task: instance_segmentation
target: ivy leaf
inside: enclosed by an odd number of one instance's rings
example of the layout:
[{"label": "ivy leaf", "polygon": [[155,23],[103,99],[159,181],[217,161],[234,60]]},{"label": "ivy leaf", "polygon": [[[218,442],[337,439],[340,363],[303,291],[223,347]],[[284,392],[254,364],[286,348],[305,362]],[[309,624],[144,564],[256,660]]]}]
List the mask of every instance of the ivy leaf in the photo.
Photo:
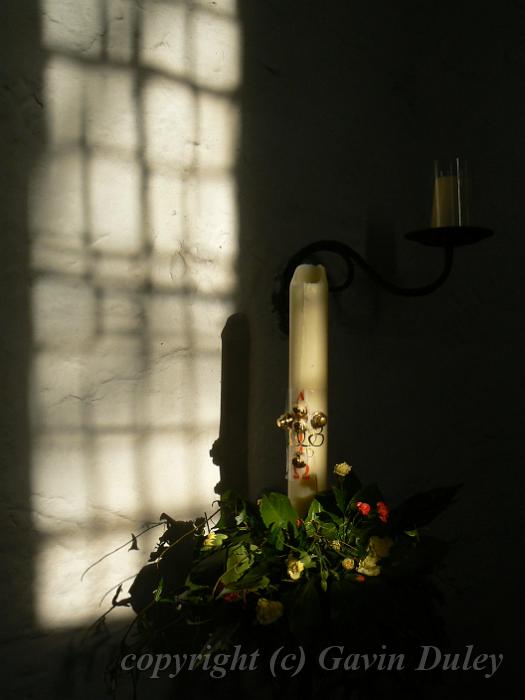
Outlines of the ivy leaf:
[{"label": "ivy leaf", "polygon": [[250,568],[254,560],[253,555],[249,553],[247,549],[244,545],[240,544],[233,547],[229,550],[227,562],[227,570],[221,577],[221,582],[226,586],[239,580],[244,573]]},{"label": "ivy leaf", "polygon": [[331,540],[337,539],[338,533],[338,529],[336,524],[332,523],[323,522],[320,523],[319,534],[328,539]]},{"label": "ivy leaf", "polygon": [[242,508],[241,512],[236,515],[235,518],[235,522],[237,526],[239,526],[246,522],[247,522],[248,518],[246,510],[246,508]]},{"label": "ivy leaf", "polygon": [[295,534],[297,534],[297,527],[296,522],[299,517],[292,505],[288,497],[283,494],[275,493],[264,494],[261,500],[260,511],[264,524],[268,527],[273,529],[274,527],[286,529],[290,523]]}]

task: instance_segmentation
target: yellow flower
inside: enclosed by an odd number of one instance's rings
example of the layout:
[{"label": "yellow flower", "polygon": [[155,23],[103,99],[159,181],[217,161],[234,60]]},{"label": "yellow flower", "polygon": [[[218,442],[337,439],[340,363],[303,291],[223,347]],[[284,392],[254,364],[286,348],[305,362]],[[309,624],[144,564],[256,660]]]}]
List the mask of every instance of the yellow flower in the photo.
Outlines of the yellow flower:
[{"label": "yellow flower", "polygon": [[217,536],[215,532],[210,532],[205,539],[203,543],[203,548],[213,548],[216,544],[216,542]]},{"label": "yellow flower", "polygon": [[368,554],[360,563],[357,570],[358,572],[367,576],[378,576],[381,571],[380,566],[378,566],[378,561],[376,557],[370,554]]},{"label": "yellow flower", "polygon": [[355,565],[355,563],[354,559],[350,558],[347,557],[342,560],[342,565],[344,569],[348,571],[353,569]]},{"label": "yellow flower", "polygon": [[333,540],[330,542],[330,546],[333,550],[337,551],[340,551],[341,548],[341,544],[339,540]]},{"label": "yellow flower", "polygon": [[256,617],[258,622],[262,625],[269,625],[281,617],[283,613],[283,605],[278,601],[271,601],[265,598],[259,598],[256,608]]},{"label": "yellow flower", "polygon": [[301,576],[304,569],[304,565],[302,561],[295,559],[289,559],[288,562],[288,573],[289,577],[293,580],[298,580]]},{"label": "yellow flower", "polygon": [[204,540],[202,545],[203,549],[208,549],[217,548],[221,546],[223,542],[227,539],[228,535],[221,533],[217,534],[216,532],[210,532]]},{"label": "yellow flower", "polygon": [[344,477],[349,474],[352,469],[352,467],[345,462],[341,463],[339,463],[335,465],[334,469],[334,473],[340,476]]},{"label": "yellow flower", "polygon": [[372,536],[369,540],[368,547],[370,554],[378,559],[385,558],[389,556],[390,550],[394,543],[392,539],[388,537],[384,537]]}]

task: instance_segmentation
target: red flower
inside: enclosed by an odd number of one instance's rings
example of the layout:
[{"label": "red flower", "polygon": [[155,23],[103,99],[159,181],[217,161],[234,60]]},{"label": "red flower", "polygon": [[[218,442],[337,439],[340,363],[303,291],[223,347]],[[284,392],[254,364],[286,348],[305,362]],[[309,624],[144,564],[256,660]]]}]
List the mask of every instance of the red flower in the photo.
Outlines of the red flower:
[{"label": "red flower", "polygon": [[223,596],[223,600],[227,602],[234,602],[240,599],[240,595],[236,592],[231,592]]},{"label": "red flower", "polygon": [[303,523],[303,520],[299,518],[296,521],[296,525],[297,527],[301,527]]},{"label": "red flower", "polygon": [[361,583],[363,583],[365,580],[365,576],[361,574],[359,574],[356,576],[356,580]]},{"label": "red flower", "polygon": [[388,519],[389,513],[389,509],[387,505],[383,502],[377,502],[376,506],[377,510],[380,520],[386,523]]},{"label": "red flower", "polygon": [[358,509],[362,515],[367,516],[371,510],[371,506],[367,503],[359,501],[356,505]]}]

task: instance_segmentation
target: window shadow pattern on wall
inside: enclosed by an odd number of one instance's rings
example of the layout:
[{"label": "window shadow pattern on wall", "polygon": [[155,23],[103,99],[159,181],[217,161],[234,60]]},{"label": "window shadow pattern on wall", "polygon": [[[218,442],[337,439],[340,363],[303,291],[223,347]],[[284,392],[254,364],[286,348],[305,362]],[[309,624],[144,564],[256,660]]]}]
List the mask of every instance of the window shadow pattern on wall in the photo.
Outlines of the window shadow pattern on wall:
[{"label": "window shadow pattern on wall", "polygon": [[105,560],[79,583],[82,570],[166,510],[178,518],[193,518],[210,508],[219,474],[208,453],[218,433],[220,401],[220,333],[231,310],[237,247],[237,223],[234,173],[238,122],[239,38],[235,2],[102,0],[93,3],[41,0],[44,96],[48,145],[32,175],[29,210],[30,214],[34,352],[31,377],[33,456],[31,483],[34,524],[40,544],[36,557],[35,603],[38,622],[48,630],[92,621],[103,592],[143,564],[144,552],[121,552]]}]

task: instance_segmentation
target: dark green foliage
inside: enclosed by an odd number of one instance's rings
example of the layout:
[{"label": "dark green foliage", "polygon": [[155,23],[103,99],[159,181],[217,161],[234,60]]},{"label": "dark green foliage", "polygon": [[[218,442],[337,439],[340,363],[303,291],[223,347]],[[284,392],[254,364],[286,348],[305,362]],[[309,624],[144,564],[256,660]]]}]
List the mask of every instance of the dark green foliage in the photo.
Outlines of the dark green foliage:
[{"label": "dark green foliage", "polygon": [[[310,654],[350,636],[359,641],[359,649],[377,649],[386,642],[408,653],[422,641],[427,644],[440,637],[441,631],[435,607],[439,596],[431,575],[441,567],[448,545],[419,531],[453,501],[459,487],[437,489],[412,497],[390,514],[377,485],[363,487],[353,473],[338,477],[333,489],[317,494],[302,521],[286,496],[279,493],[267,493],[255,505],[229,490],[222,495],[215,527],[205,518],[193,523],[179,523],[163,513],[166,528],[148,566],[141,571],[131,589],[131,604],[138,613],[134,634],[126,637],[121,648],[122,655],[134,649],[195,653],[208,649],[230,651],[237,644],[268,651],[285,644],[302,645]],[[319,690],[333,687],[333,678],[310,678]],[[290,682],[286,692],[291,698],[300,688]],[[191,555],[183,566],[177,553],[183,551]]]}]

